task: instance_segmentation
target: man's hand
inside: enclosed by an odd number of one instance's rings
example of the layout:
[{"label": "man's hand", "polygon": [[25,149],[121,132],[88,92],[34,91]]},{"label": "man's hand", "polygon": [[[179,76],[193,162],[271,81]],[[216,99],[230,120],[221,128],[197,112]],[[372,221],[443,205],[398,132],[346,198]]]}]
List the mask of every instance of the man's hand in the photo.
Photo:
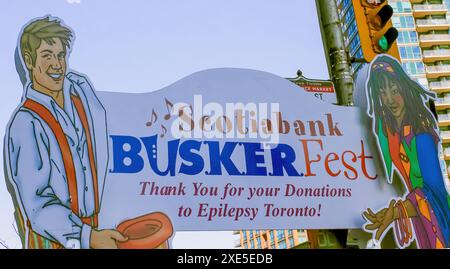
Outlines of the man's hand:
[{"label": "man's hand", "polygon": [[67,72],[66,76],[68,79],[80,86],[84,84],[87,84],[87,80],[86,76],[76,72],[72,71],[68,73]]},{"label": "man's hand", "polygon": [[391,224],[395,219],[396,215],[395,208],[395,200],[391,200],[391,201],[388,207],[383,209],[376,213],[375,213],[369,208],[363,213],[366,219],[372,222],[371,224],[368,224],[364,227],[368,230],[376,231],[375,238],[376,240],[380,240],[380,238],[383,233]]},{"label": "man's hand", "polygon": [[117,242],[124,242],[128,240],[128,238],[124,237],[122,234],[115,230],[98,230],[92,229],[91,234],[90,243],[90,247],[94,249],[117,249]]}]

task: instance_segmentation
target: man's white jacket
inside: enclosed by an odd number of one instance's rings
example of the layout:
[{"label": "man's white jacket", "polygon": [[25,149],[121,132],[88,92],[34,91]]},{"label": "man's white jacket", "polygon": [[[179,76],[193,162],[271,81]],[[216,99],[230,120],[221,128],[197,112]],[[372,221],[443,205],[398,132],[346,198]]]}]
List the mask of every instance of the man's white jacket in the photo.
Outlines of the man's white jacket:
[{"label": "man's white jacket", "polygon": [[[26,85],[21,104],[14,112],[7,126],[4,143],[5,173],[14,190],[18,205],[25,220],[31,224],[33,231],[64,246],[77,242],[81,248],[89,248],[91,226],[82,223],[79,217],[88,217],[94,214],[95,209],[93,181],[89,161],[86,139],[81,122],[71,101],[70,94],[78,94],[82,101],[89,123],[98,178],[98,187],[100,201],[107,171],[108,157],[108,145],[106,113],[88,79],[84,76],[71,71],[66,76],[64,82],[64,109],[58,106],[54,99],[33,89],[30,84]],[[79,207],[78,215],[71,211],[70,197],[62,157],[57,140],[50,128],[38,115],[22,106],[27,97],[45,106],[52,114],[61,126],[67,138],[73,158],[76,173]]]}]

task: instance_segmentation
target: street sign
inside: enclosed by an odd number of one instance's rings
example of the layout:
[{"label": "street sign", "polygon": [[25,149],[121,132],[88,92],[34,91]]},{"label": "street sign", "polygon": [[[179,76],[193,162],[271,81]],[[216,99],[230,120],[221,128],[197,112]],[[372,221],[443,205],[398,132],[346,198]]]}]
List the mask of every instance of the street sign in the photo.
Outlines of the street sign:
[{"label": "street sign", "polygon": [[300,70],[297,72],[298,76],[297,78],[287,78],[292,82],[299,86],[299,87],[304,89],[304,91],[309,93],[315,97],[325,102],[333,104],[337,104],[337,99],[334,85],[332,81],[328,80],[324,80],[310,79],[303,76]]}]

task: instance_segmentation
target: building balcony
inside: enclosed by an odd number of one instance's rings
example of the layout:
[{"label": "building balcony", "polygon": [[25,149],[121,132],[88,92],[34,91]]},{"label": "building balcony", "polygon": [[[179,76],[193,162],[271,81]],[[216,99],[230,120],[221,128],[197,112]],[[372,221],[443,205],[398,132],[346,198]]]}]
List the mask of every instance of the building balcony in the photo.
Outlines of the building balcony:
[{"label": "building balcony", "polygon": [[445,148],[447,149],[444,149],[443,153],[444,157],[444,160],[450,160],[450,148]]},{"label": "building balcony", "polygon": [[416,22],[416,28],[419,33],[435,30],[447,30],[450,28],[450,24],[449,20],[445,19],[417,19]]},{"label": "building balcony", "polygon": [[442,140],[442,143],[450,143],[450,131],[440,131],[441,136]]},{"label": "building balcony", "polygon": [[424,50],[423,53],[423,60],[425,63],[429,63],[437,61],[449,60],[450,58],[450,49],[440,49],[436,50]]},{"label": "building balcony", "polygon": [[438,114],[438,123],[439,127],[450,126],[450,115],[448,114]]},{"label": "building balcony", "polygon": [[438,45],[450,45],[450,34],[424,34],[420,36],[420,46],[424,48],[425,48]]},{"label": "building balcony", "polygon": [[450,65],[436,65],[432,66],[427,66],[426,69],[426,77],[429,79],[433,79],[438,78],[444,76],[450,76]]},{"label": "building balcony", "polygon": [[430,82],[429,84],[429,88],[433,91],[439,93],[446,92],[450,92],[450,81],[436,81],[434,82]]},{"label": "building balcony", "polygon": [[438,98],[434,100],[435,104],[436,110],[439,110],[450,109],[450,97],[446,97],[442,98]]},{"label": "building balcony", "polygon": [[445,176],[449,177],[450,175],[450,166],[447,166],[447,172],[446,170],[447,174],[446,172],[447,175],[444,175],[445,178]]},{"label": "building balcony", "polygon": [[422,18],[429,15],[445,15],[447,11],[447,9],[445,5],[441,4],[417,4],[413,6],[413,16],[417,18]]}]

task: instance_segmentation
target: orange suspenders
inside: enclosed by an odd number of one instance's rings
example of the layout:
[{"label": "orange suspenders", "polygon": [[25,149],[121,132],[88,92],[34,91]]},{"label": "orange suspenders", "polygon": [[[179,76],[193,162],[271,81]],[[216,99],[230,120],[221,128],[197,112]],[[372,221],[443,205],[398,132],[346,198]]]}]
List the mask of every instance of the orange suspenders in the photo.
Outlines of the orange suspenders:
[{"label": "orange suspenders", "polygon": [[[72,212],[78,216],[79,212],[78,193],[75,169],[73,158],[67,139],[61,126],[47,108],[41,104],[31,99],[28,99],[24,102],[23,107],[35,112],[50,128],[55,136],[60,149],[68,184],[68,189],[70,197]],[[86,135],[88,153],[92,175],[94,189],[95,211],[93,217],[80,218],[84,223],[96,228],[98,225],[99,199],[98,194],[98,181],[95,160],[93,152],[92,141],[88,122],[84,107],[79,96],[71,95],[72,102],[73,102],[78,115],[82,123],[84,131]],[[42,238],[38,238],[38,242],[42,240]],[[28,223],[30,230],[31,230],[30,224]]]},{"label": "orange suspenders", "polygon": [[73,102],[83,126],[85,132],[88,150],[88,155],[90,163],[91,170],[93,182],[94,192],[95,209],[94,216],[94,224],[96,228],[98,225],[97,217],[99,212],[98,182],[97,171],[96,166],[91,136],[90,130],[87,118],[84,107],[81,100],[79,96],[71,95],[72,102]]}]

